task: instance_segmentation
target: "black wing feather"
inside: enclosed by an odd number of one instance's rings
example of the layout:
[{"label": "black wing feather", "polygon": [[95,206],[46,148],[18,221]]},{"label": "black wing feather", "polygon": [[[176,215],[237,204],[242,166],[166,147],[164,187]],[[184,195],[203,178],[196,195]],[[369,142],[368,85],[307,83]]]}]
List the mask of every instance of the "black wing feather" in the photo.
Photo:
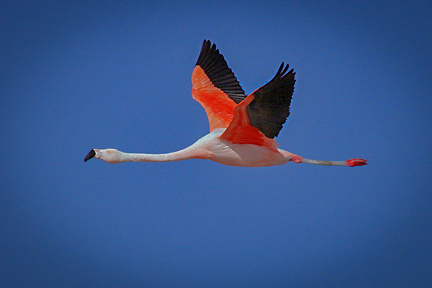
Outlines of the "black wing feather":
[{"label": "black wing feather", "polygon": [[254,99],[246,108],[251,125],[258,129],[266,136],[270,138],[274,138],[278,135],[290,113],[290,106],[294,90],[295,78],[295,73],[292,68],[288,73],[289,64],[284,67],[284,63],[282,63],[278,71],[273,79],[253,93]]},{"label": "black wing feather", "polygon": [[228,95],[228,97],[238,104],[247,96],[232,71],[228,66],[224,58],[220,53],[215,44],[211,45],[211,42],[208,40],[204,40],[202,48],[196,64],[200,66],[204,70],[206,74],[214,85]]}]

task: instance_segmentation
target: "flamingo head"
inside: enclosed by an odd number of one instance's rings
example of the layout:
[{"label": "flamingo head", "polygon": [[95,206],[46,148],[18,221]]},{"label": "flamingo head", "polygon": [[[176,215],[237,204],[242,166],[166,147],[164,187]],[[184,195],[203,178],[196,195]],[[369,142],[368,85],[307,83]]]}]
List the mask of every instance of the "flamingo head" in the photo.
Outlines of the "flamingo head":
[{"label": "flamingo head", "polygon": [[84,163],[85,162],[93,158],[100,159],[108,163],[114,164],[123,162],[122,161],[122,152],[121,152],[116,149],[110,149],[92,149],[87,155],[84,159]]}]

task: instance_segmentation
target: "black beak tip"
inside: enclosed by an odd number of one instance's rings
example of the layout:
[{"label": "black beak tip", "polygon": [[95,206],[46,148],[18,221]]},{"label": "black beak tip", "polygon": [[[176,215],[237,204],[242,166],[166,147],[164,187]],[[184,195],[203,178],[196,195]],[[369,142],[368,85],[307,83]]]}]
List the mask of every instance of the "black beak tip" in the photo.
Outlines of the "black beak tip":
[{"label": "black beak tip", "polygon": [[92,149],[87,155],[84,159],[84,162],[86,162],[94,157],[96,154],[94,149]]}]

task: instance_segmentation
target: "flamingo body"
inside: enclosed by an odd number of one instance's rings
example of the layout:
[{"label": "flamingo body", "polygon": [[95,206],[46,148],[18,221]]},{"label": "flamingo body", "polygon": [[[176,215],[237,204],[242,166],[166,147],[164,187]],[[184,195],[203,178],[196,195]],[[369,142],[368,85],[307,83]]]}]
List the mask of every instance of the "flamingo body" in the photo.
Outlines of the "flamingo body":
[{"label": "flamingo body", "polygon": [[289,65],[282,64],[273,79],[249,95],[245,94],[233,72],[228,66],[224,58],[214,44],[213,45],[205,39],[195,67],[192,73],[192,96],[205,110],[208,117],[210,133],[206,135],[187,148],[175,152],[162,154],[128,153],[122,152],[115,149],[92,149],[85,158],[85,162],[93,157],[109,163],[136,162],[167,162],[191,159],[208,159],[228,166],[259,167],[279,165],[289,162],[341,166],[361,166],[367,164],[366,160],[359,158],[352,159],[345,161],[332,161],[310,160],[278,148],[278,143],[273,139],[278,135],[290,113],[290,106],[294,90],[295,78],[295,73],[292,69],[288,71]]},{"label": "flamingo body", "polygon": [[261,146],[252,144],[235,144],[222,138],[221,137],[226,130],[227,129],[219,128],[214,130],[199,140],[195,143],[197,151],[206,151],[207,159],[226,165],[232,166],[253,167],[258,167],[278,165],[284,164],[290,161],[290,157],[286,157],[277,149],[272,149],[265,146]]}]

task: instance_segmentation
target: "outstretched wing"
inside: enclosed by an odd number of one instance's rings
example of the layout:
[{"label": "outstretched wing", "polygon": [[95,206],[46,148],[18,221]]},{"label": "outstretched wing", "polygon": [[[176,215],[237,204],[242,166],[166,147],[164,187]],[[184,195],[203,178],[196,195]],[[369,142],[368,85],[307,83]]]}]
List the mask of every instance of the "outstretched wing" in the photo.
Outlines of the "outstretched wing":
[{"label": "outstretched wing", "polygon": [[295,73],[292,68],[288,73],[289,64],[284,67],[284,63],[283,62],[275,76],[271,81],[254,92],[254,99],[247,108],[247,111],[251,125],[257,128],[266,136],[270,138],[274,138],[278,135],[290,113],[290,106],[294,90],[295,78]]},{"label": "outstretched wing", "polygon": [[253,144],[263,146],[274,147],[275,141],[271,139],[277,136],[290,113],[290,105],[294,89],[295,79],[294,80],[295,73],[292,68],[288,73],[289,64],[285,67],[283,62],[274,78],[270,82],[258,89],[250,95],[234,109],[234,118],[232,122],[225,132],[221,136],[221,138],[237,144]]},{"label": "outstretched wing", "polygon": [[234,115],[234,109],[236,105],[246,98],[246,95],[232,71],[228,66],[224,58],[219,52],[214,43],[212,46],[210,41],[204,40],[202,48],[195,67],[192,74],[192,95],[194,99],[202,105],[206,112],[209,120],[210,131],[217,128],[224,128],[228,127],[232,120]]}]

